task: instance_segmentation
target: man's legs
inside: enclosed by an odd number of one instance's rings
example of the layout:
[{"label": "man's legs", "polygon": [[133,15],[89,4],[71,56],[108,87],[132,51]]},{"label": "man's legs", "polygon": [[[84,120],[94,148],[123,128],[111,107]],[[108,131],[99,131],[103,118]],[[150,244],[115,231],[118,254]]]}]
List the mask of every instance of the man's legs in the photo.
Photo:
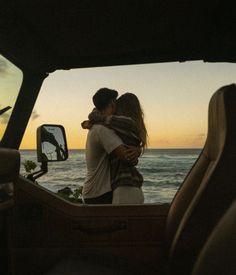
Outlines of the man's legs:
[{"label": "man's legs", "polygon": [[111,191],[109,192],[108,192],[98,197],[92,198],[83,199],[85,200],[83,201],[87,204],[111,204],[112,202],[112,191]]}]

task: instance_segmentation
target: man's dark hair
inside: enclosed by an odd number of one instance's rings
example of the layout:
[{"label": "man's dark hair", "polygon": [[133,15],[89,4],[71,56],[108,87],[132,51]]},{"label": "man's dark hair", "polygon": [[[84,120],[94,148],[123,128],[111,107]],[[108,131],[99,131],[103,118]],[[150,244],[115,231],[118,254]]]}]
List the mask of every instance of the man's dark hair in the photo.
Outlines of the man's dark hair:
[{"label": "man's dark hair", "polygon": [[115,90],[107,88],[101,88],[94,94],[93,98],[93,102],[96,108],[101,111],[102,110],[104,110],[111,102],[111,101],[116,99],[118,95],[118,92]]}]

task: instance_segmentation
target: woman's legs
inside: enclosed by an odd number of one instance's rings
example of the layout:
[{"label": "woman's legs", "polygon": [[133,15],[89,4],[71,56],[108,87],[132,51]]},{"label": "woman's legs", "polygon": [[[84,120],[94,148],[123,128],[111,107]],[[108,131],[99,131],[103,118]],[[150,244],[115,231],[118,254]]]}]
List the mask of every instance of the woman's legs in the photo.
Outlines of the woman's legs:
[{"label": "woman's legs", "polygon": [[112,204],[143,204],[144,202],[144,197],[142,189],[138,187],[128,186],[118,186],[113,192],[113,197]]}]

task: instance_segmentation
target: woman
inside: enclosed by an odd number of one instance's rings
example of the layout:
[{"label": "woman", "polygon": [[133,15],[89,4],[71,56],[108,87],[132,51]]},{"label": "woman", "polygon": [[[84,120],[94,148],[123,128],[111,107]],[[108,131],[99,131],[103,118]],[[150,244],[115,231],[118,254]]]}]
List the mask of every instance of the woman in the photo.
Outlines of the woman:
[{"label": "woman", "polygon": [[[109,116],[102,115],[96,108],[89,115],[89,120],[82,123],[82,128],[90,128],[93,123],[100,123],[114,130],[121,138],[126,145],[139,147],[141,152],[143,152],[147,145],[147,133],[145,125],[143,112],[137,96],[131,93],[126,93],[119,97],[116,103],[116,111],[115,115]],[[134,166],[127,162],[122,161],[113,154],[110,155],[111,169],[111,185],[113,192],[113,204],[140,204],[144,202],[144,198],[142,190],[143,177]]]}]

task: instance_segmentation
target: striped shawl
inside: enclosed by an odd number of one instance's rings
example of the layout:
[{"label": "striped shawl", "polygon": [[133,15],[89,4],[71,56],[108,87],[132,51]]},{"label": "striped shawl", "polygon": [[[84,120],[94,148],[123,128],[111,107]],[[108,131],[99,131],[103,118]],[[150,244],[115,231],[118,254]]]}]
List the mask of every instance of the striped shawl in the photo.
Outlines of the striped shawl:
[{"label": "striped shawl", "polygon": [[[102,115],[96,108],[88,115],[89,121],[93,124],[102,124],[114,130],[119,137],[121,138],[125,145],[134,146],[138,147],[141,141],[139,137],[138,130],[135,121],[129,117],[123,116],[115,116],[117,115],[108,116]],[[121,160],[113,153],[111,153],[110,156],[111,183],[112,191],[119,186],[133,186],[138,187],[142,186],[143,180],[143,176],[139,172],[136,167],[128,162]]]}]

